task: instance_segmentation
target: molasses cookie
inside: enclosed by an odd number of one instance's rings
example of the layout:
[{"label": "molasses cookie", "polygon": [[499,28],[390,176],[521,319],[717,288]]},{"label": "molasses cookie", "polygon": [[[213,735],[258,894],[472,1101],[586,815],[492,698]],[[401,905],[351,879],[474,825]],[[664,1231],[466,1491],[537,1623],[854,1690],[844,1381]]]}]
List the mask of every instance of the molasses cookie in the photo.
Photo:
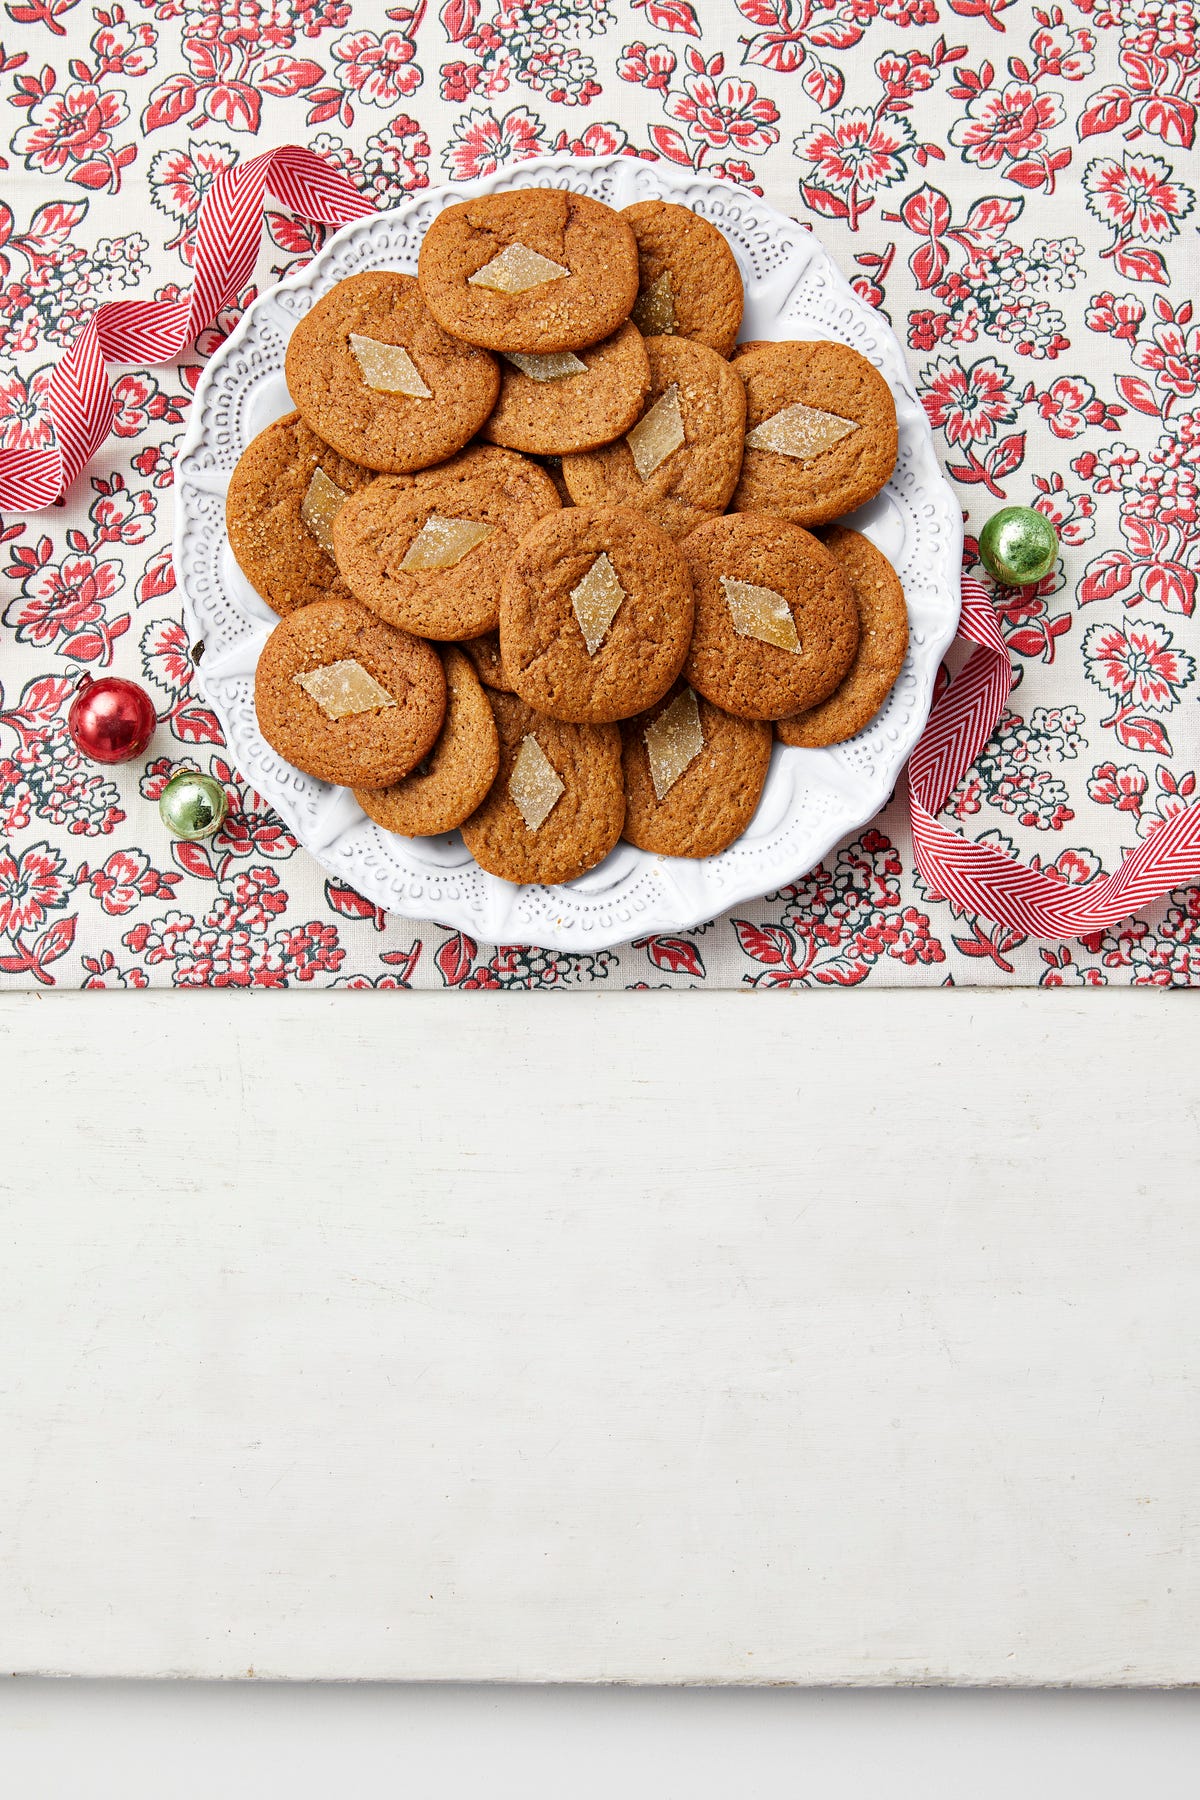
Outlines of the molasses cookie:
[{"label": "molasses cookie", "polygon": [[745,430],[745,393],[737,373],[711,348],[682,337],[659,336],[646,339],[651,372],[650,391],[640,420],[624,437],[602,449],[563,458],[563,475],[577,506],[636,506],[672,537],[681,538],[709,516],[722,513],[738,481]]},{"label": "molasses cookie", "polygon": [[628,317],[638,293],[637,247],[631,230],[615,211],[592,199],[561,188],[522,188],[448,206],[431,221],[421,248],[417,275],[428,307],[446,330],[468,343],[503,352],[544,353],[575,350],[610,337]]},{"label": "molasses cookie", "polygon": [[637,422],[650,386],[649,363],[641,335],[634,325],[626,323],[610,338],[590,348],[540,355],[516,353],[503,357],[500,397],[481,434],[490,442],[532,454],[560,456],[565,453],[584,451],[612,441]]},{"label": "molasses cookie", "polygon": [[323,601],[300,608],[276,627],[261,651],[255,678],[255,703],[259,726],[266,741],[291,765],[323,781],[358,788],[383,788],[397,781],[425,757],[438,735],[446,707],[446,679],[433,646],[388,626],[353,601]]},{"label": "molasses cookie", "polygon": [[241,570],[261,597],[281,616],[318,600],[351,598],[333,559],[331,532],[333,516],[347,497],[373,479],[373,473],[339,455],[311,431],[296,411],[272,423],[249,443],[232,473],[226,499],[226,522],[230,546]]},{"label": "molasses cookie", "polygon": [[770,763],[772,733],[769,723],[734,716],[718,708],[680,681],[663,700],[636,718],[621,723],[626,812],[622,836],[638,848],[660,855],[702,858],[718,854],[745,831],[757,807]]},{"label": "molasses cookie", "polygon": [[457,648],[449,644],[440,652],[447,683],[447,702],[444,723],[432,749],[410,774],[391,786],[376,790],[356,790],[356,795],[366,814],[387,830],[407,837],[436,835],[453,830],[479,806],[495,780],[499,764],[499,741],[491,706],[469,659]]},{"label": "molasses cookie", "polygon": [[887,482],[895,466],[898,438],[894,399],[884,377],[857,351],[830,341],[763,344],[738,355],[732,366],[747,388],[745,455],[730,510],[766,512],[807,527],[842,517],[873,497]]},{"label": "molasses cookie", "polygon": [[629,224],[637,241],[639,265],[639,294],[631,317],[646,336],[677,335],[697,341],[727,357],[734,346],[742,318],[744,299],[742,278],[731,249],[720,230],[685,206],[651,199],[623,208],[619,216]]},{"label": "molasses cookie", "polygon": [[334,523],[334,544],[339,567],[355,596],[388,622],[427,637],[444,640],[471,639],[497,626],[502,579],[521,535],[546,514],[559,512],[560,502],[551,477],[537,465],[511,451],[476,445],[439,467],[407,476],[381,476],[343,506]]},{"label": "molasses cookie", "polygon": [[875,716],[898,678],[908,649],[908,622],[903,587],[891,563],[866,537],[846,527],[833,527],[821,537],[848,579],[859,611],[860,635],[858,651],[847,675],[829,697],[815,708],[775,722],[779,741],[791,746],[818,747],[839,743],[855,735]]},{"label": "molasses cookie", "polygon": [[471,639],[461,640],[460,647],[470,658],[481,683],[487,688],[504,692],[513,692],[512,684],[505,671],[501,655],[498,629]]},{"label": "molasses cookie", "polygon": [[608,723],[638,713],[666,692],[684,664],[692,634],[693,604],[689,569],[679,547],[640,512],[619,508],[571,508],[543,519],[522,537],[505,575],[500,610],[500,641],[504,667],[518,695],[538,711],[564,721]]},{"label": "molasses cookie", "polygon": [[768,515],[743,513],[711,520],[691,534],[681,546],[692,570],[696,605],[695,632],[683,676],[710,702],[745,719],[778,719],[816,705],[838,686],[851,666],[859,641],[858,611],[848,581],[831,553],[804,529]]},{"label": "molasses cookie", "polygon": [[310,428],[344,456],[376,471],[407,472],[441,462],[461,448],[481,426],[495,403],[501,378],[495,360],[484,351],[449,337],[425,306],[415,278],[397,273],[373,271],[342,280],[296,325],[288,345],[285,369],[290,396]]},{"label": "molasses cookie", "polygon": [[500,766],[496,781],[478,811],[461,828],[467,848],[483,869],[510,882],[554,884],[570,881],[602,861],[619,840],[624,814],[620,733],[615,725],[577,725],[544,718],[516,697],[494,692],[490,697],[500,738]]}]

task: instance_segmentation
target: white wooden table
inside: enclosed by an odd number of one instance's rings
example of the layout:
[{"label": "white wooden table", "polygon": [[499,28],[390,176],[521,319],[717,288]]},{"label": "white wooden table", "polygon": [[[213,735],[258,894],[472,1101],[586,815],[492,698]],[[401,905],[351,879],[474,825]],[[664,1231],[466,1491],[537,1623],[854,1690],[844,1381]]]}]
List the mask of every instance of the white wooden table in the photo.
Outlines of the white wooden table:
[{"label": "white wooden table", "polygon": [[7,995],[0,1004],[0,1076],[8,1102],[0,1180],[4,1250],[0,1275],[0,1664],[13,1670],[85,1673],[832,1683],[1183,1683],[1200,1677],[1197,1110],[1200,1082],[1190,995],[971,992],[762,995]]}]

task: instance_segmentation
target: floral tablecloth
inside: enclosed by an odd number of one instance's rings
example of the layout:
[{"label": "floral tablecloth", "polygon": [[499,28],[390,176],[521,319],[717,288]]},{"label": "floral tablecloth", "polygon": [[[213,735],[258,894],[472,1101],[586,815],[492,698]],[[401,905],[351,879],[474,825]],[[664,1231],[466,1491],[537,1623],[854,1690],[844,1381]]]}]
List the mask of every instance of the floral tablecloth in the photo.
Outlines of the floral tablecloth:
[{"label": "floral tablecloth", "polygon": [[[186,293],[200,198],[217,170],[276,142],[307,142],[384,208],[417,189],[553,150],[660,158],[748,186],[811,226],[900,335],[968,519],[967,568],[981,523],[1001,502],[1036,504],[1058,524],[1065,555],[1041,587],[997,594],[1017,680],[1012,706],[946,809],[947,821],[1080,884],[1094,879],[1196,794],[1200,753],[1197,492],[1200,445],[1195,129],[1200,76],[1198,0],[1074,0],[1061,7],[1010,0],[483,0],[375,8],[358,0],[7,0],[0,63],[0,444],[43,445],[49,363],[100,297]],[[120,373],[117,431],[60,509],[1,520],[4,626],[0,639],[0,981],[13,986],[630,987],[1009,983],[1200,986],[1200,887],[1178,891],[1145,916],[1071,945],[1042,945],[928,895],[915,875],[903,795],[869,828],[796,884],[696,931],[585,956],[477,944],[459,932],[387,918],[321,873],[229,763],[216,721],[196,693],[170,562],[172,457],[204,359],[235,321],[226,313],[183,366]],[[78,675],[109,668],[147,682],[161,723],[144,763],[110,771],[82,762],[65,734],[65,712]],[[217,839],[189,847],[167,837],[154,804],[168,772],[182,762],[214,772],[228,787],[232,810]],[[321,230],[271,208],[257,287],[312,253]]]}]

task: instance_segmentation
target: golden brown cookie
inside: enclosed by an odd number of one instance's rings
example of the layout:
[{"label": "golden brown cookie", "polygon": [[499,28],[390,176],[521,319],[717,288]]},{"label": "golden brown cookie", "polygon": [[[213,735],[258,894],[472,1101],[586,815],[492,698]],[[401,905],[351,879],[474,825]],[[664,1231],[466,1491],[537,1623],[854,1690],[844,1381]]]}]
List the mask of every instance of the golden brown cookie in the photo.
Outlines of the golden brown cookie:
[{"label": "golden brown cookie", "polygon": [[856,350],[828,341],[764,344],[739,355],[732,366],[746,385],[747,401],[745,452],[739,481],[730,503],[732,511],[764,511],[808,527],[844,516],[874,496],[890,478],[896,462],[898,435],[894,400],[884,377]]},{"label": "golden brown cookie", "polygon": [[496,781],[480,808],[461,828],[467,848],[484,869],[511,882],[554,884],[570,881],[602,861],[619,840],[624,814],[620,735],[616,725],[577,725],[544,718],[517,697],[494,692],[490,697],[500,738],[500,766]]},{"label": "golden brown cookie", "polygon": [[693,604],[688,565],[678,546],[639,511],[619,508],[571,508],[543,519],[522,537],[505,575],[500,608],[500,640],[504,669],[520,697],[543,714],[568,721],[603,723],[634,715],[665,693],[683,666],[692,634]]},{"label": "golden brown cookie", "polygon": [[482,433],[486,441],[532,454],[557,456],[590,449],[609,442],[630,428],[639,417],[650,385],[649,363],[640,332],[627,322],[610,338],[590,348],[541,356],[519,354],[503,357],[500,398]]},{"label": "golden brown cookie", "polygon": [[470,658],[480,680],[485,687],[504,692],[512,692],[513,688],[505,670],[501,655],[498,629],[471,639],[461,640],[460,647]]},{"label": "golden brown cookie", "polygon": [[371,272],[340,281],[296,326],[288,344],[285,372],[291,398],[311,429],[345,456],[371,469],[395,473],[421,469],[449,458],[473,436],[490,413],[499,390],[499,368],[487,352],[449,337],[425,306],[414,277],[392,272]]},{"label": "golden brown cookie", "polygon": [[602,449],[563,458],[563,475],[577,506],[636,506],[672,537],[681,538],[707,517],[723,511],[738,481],[745,427],[745,389],[730,365],[711,348],[682,337],[656,337],[645,340],[651,371],[651,387],[641,419],[624,437]]},{"label": "golden brown cookie", "polygon": [[705,344],[727,358],[734,345],[742,319],[744,296],[741,274],[727,240],[716,227],[683,205],[650,199],[624,208],[619,215],[631,226],[637,241],[639,264],[639,292],[632,319],[647,336],[678,335]]},{"label": "golden brown cookie", "polygon": [[783,744],[815,748],[842,742],[858,733],[878,712],[899,676],[908,649],[908,622],[903,587],[890,561],[863,535],[844,527],[834,527],[822,534],[822,541],[835,558],[849,581],[859,611],[860,635],[858,651],[846,677],[826,700],[812,709],[776,722],[776,733]]},{"label": "golden brown cookie", "polygon": [[324,601],[302,607],[275,627],[261,652],[255,677],[255,703],[259,726],[266,741],[293,766],[326,782],[358,788],[385,788],[409,772],[430,749],[440,731],[446,703],[446,681],[438,655],[431,645],[385,624],[353,601]]},{"label": "golden brown cookie", "polygon": [[560,498],[561,506],[568,507],[573,506],[574,502],[567,487],[562,471],[562,460],[560,456],[546,456],[536,459],[550,477]]},{"label": "golden brown cookie", "polygon": [[692,570],[696,607],[694,637],[683,675],[710,702],[745,719],[778,719],[818,704],[841,682],[852,664],[860,636],[857,609],[848,581],[830,552],[802,528],[768,515],[744,513],[711,520],[691,534],[681,546]]},{"label": "golden brown cookie", "polygon": [[381,476],[342,507],[334,524],[334,544],[340,570],[356,597],[388,622],[427,637],[452,641],[476,637],[497,626],[502,579],[522,533],[548,513],[558,513],[561,506],[552,480],[540,466],[510,451],[475,445],[442,466],[407,476]]},{"label": "golden brown cookie", "polygon": [[337,454],[306,426],[296,411],[272,423],[249,443],[232,473],[226,499],[226,524],[231,548],[241,570],[262,598],[281,616],[318,600],[351,598],[332,557],[330,535],[333,516],[346,497],[373,479],[373,473]]},{"label": "golden brown cookie", "polygon": [[575,349],[607,339],[628,317],[637,294],[637,247],[631,230],[615,211],[592,199],[561,188],[523,188],[450,205],[434,217],[423,239],[417,275],[429,309],[446,329],[465,341],[497,351],[545,353]]},{"label": "golden brown cookie", "polygon": [[355,791],[364,812],[387,830],[407,837],[436,835],[453,830],[479,806],[495,780],[499,762],[499,741],[491,706],[469,659],[457,648],[449,644],[440,652],[447,683],[446,713],[440,733],[430,752],[410,774],[385,789]]},{"label": "golden brown cookie", "polygon": [[739,718],[716,707],[681,681],[654,707],[621,725],[626,813],[622,836],[636,847],[659,855],[701,858],[719,854],[745,831],[757,807],[770,763],[772,732],[767,722]]}]

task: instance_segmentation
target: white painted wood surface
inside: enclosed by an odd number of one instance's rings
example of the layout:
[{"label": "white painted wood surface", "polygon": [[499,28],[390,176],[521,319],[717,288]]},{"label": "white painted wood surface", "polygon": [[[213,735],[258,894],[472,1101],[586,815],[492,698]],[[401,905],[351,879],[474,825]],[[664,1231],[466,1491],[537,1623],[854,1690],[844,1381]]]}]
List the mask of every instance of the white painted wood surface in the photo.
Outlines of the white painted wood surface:
[{"label": "white painted wood surface", "polygon": [[765,1682],[1186,1682],[1200,1679],[1197,1102],[1194,1014],[1188,995],[931,992],[780,995],[7,996],[0,1005],[0,1078],[7,1108],[0,1179],[0,1667],[85,1673]]}]

